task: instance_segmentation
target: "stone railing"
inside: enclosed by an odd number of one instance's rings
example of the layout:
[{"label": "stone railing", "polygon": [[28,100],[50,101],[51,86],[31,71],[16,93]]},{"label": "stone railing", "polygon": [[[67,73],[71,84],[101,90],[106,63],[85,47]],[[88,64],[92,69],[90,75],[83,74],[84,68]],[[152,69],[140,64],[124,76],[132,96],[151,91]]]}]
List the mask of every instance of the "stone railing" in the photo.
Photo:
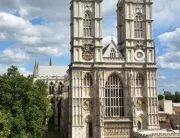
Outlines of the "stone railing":
[{"label": "stone railing", "polygon": [[103,57],[103,61],[108,62],[125,62],[125,59],[117,57]]},{"label": "stone railing", "polygon": [[125,121],[131,122],[130,118],[128,117],[104,117],[104,120],[108,120],[111,121],[111,120],[116,121],[120,121],[127,122]]},{"label": "stone railing", "polygon": [[[133,134],[133,138],[179,138],[180,137],[180,133],[175,133],[172,129],[172,133],[168,132],[169,131],[162,133],[156,133],[148,134],[148,132],[147,130],[147,134],[142,134],[138,132],[142,132],[141,131],[137,132],[133,132],[132,136]],[[157,131],[159,130],[154,130]],[[143,133],[143,130],[142,131]]]}]

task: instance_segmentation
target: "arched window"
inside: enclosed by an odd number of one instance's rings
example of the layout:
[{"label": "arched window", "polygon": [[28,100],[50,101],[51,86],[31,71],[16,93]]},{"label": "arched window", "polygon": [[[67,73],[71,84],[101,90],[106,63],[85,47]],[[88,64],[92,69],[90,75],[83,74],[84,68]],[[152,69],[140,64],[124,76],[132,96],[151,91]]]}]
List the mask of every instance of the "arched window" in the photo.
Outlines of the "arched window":
[{"label": "arched window", "polygon": [[137,14],[135,17],[134,22],[134,37],[137,38],[143,38],[143,18],[141,14]]},{"label": "arched window", "polygon": [[142,73],[138,73],[136,77],[136,86],[141,87],[145,86],[144,85],[144,79],[142,75],[140,74]]},{"label": "arched window", "polygon": [[61,81],[58,85],[58,94],[62,94],[62,91],[63,85]]},{"label": "arched window", "polygon": [[90,73],[87,73],[84,78],[84,86],[87,87],[91,87],[92,85],[92,78]]},{"label": "arched window", "polygon": [[54,85],[52,81],[49,86],[49,93],[50,95],[54,95]]},{"label": "arched window", "polygon": [[144,83],[144,79],[141,73],[138,73],[136,77],[136,86],[137,96],[142,96],[143,94]]},{"label": "arched window", "polygon": [[114,48],[111,49],[110,57],[116,57],[116,52]]},{"label": "arched window", "polygon": [[119,117],[124,116],[124,97],[123,88],[123,84],[120,78],[116,74],[112,74],[108,79],[105,86],[105,105],[106,117]]},{"label": "arched window", "polygon": [[83,27],[84,31],[83,29],[84,33],[84,36],[89,36],[87,37],[92,36],[92,34],[91,30],[92,26],[91,15],[89,11],[86,11],[84,15],[83,23]]},{"label": "arched window", "polygon": [[84,83],[84,95],[86,96],[90,96],[91,90],[93,84],[92,79],[92,77],[90,73],[86,73],[86,75],[85,75],[83,83]]}]

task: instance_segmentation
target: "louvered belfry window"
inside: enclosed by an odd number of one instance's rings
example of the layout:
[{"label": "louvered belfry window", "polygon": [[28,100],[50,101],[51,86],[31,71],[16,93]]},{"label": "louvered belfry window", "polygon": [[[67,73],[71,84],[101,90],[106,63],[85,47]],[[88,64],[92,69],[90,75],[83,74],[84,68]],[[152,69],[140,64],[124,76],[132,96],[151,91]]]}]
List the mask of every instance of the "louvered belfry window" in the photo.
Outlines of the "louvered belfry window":
[{"label": "louvered belfry window", "polygon": [[84,29],[83,27],[84,31],[83,29],[84,33],[85,38],[86,37],[88,37],[92,36],[92,29],[91,31],[92,27],[92,24],[91,15],[89,11],[86,11],[84,15],[83,24]]},{"label": "louvered belfry window", "polygon": [[141,14],[137,14],[135,17],[134,22],[134,37],[137,38],[143,38],[143,18]]}]

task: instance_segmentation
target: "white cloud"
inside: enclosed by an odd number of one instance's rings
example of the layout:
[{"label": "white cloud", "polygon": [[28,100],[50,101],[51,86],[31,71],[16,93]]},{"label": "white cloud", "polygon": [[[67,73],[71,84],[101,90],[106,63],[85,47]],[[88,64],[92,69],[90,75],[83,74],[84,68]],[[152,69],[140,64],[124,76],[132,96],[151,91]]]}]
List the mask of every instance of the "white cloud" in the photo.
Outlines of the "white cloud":
[{"label": "white cloud", "polygon": [[60,51],[61,50],[55,47],[34,47],[36,48],[31,49],[33,48],[28,48],[24,51],[27,51],[27,53],[32,54],[46,56],[52,55],[53,56],[60,56],[64,54]]},{"label": "white cloud", "polygon": [[171,32],[167,32],[162,34],[158,37],[160,41],[162,46],[163,46],[165,47],[161,47],[166,49],[164,54],[161,55],[157,57],[157,59],[159,67],[163,68],[172,69],[180,69],[180,39],[179,40],[180,36],[180,28],[177,28],[175,31]]},{"label": "white cloud", "polygon": [[180,50],[180,44],[179,46],[180,42],[180,38],[179,40],[180,36],[180,28],[178,28],[174,31],[170,32],[166,32],[162,34],[158,37],[161,43],[165,45],[167,47],[172,50]]},{"label": "white cloud", "polygon": [[180,25],[180,21],[177,20],[177,19],[179,16],[180,12],[179,7],[180,7],[180,3],[179,0],[153,0],[154,4],[153,5],[153,14],[155,22],[155,26],[156,24],[157,26],[162,28],[167,27]]},{"label": "white cloud", "polygon": [[[0,12],[0,31],[5,30],[6,30],[6,36],[4,33],[0,34],[0,39],[13,40],[15,40],[20,47],[20,48],[25,50],[28,53],[42,55],[46,54],[47,55],[59,56],[62,55],[63,50],[67,50],[66,49],[65,47],[61,47],[61,41],[65,38],[63,34],[55,32],[54,30],[48,27],[44,26],[37,25],[33,25],[28,21],[20,17],[17,17],[13,15],[6,13]],[[61,52],[57,50],[61,48]]]},{"label": "white cloud", "polygon": [[108,36],[106,37],[104,37],[103,40],[103,44],[104,46],[108,45],[111,41],[113,38],[113,40],[117,45],[117,38],[116,37]]},{"label": "white cloud", "polygon": [[2,41],[7,40],[7,36],[6,33],[1,32],[0,35],[0,40]]},{"label": "white cloud", "polygon": [[163,80],[167,79],[166,78],[166,76],[165,76],[161,75],[163,76],[158,76],[158,79]]},{"label": "white cloud", "polygon": [[9,65],[4,65],[0,64],[0,74],[3,74],[7,72],[8,66]]},{"label": "white cloud", "polygon": [[104,0],[103,3],[102,7],[104,8],[102,8],[103,12],[104,15],[108,14],[113,13],[115,14],[117,9],[116,5],[117,5],[118,0]]},{"label": "white cloud", "polygon": [[32,72],[27,70],[28,69],[24,68],[20,67],[19,70],[19,72],[25,76],[32,75]]},{"label": "white cloud", "polygon": [[9,64],[20,63],[24,63],[24,62],[29,60],[29,58],[26,54],[22,53],[16,53],[13,51],[9,49],[7,49],[3,51],[1,55],[0,53],[0,61],[2,65],[2,63],[5,64]]},{"label": "white cloud", "polygon": [[[27,70],[27,69],[23,67],[19,67],[18,69],[20,73],[24,75],[25,76],[32,75],[32,72]],[[7,65],[4,65],[0,64],[0,74],[1,74],[7,73],[7,69],[11,66]]]},{"label": "white cloud", "polygon": [[174,92],[177,90],[178,90],[178,84],[177,83],[173,81],[169,82],[168,80],[166,81],[162,80],[164,81],[158,82],[158,93],[163,93],[163,90],[167,91]]}]

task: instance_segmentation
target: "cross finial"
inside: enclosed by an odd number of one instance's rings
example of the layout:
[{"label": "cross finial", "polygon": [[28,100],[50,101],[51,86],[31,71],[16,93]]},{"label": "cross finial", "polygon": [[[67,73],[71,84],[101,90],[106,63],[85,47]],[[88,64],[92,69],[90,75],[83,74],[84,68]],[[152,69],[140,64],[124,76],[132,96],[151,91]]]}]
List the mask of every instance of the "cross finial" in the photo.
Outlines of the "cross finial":
[{"label": "cross finial", "polygon": [[113,34],[111,34],[111,41],[113,41]]}]

